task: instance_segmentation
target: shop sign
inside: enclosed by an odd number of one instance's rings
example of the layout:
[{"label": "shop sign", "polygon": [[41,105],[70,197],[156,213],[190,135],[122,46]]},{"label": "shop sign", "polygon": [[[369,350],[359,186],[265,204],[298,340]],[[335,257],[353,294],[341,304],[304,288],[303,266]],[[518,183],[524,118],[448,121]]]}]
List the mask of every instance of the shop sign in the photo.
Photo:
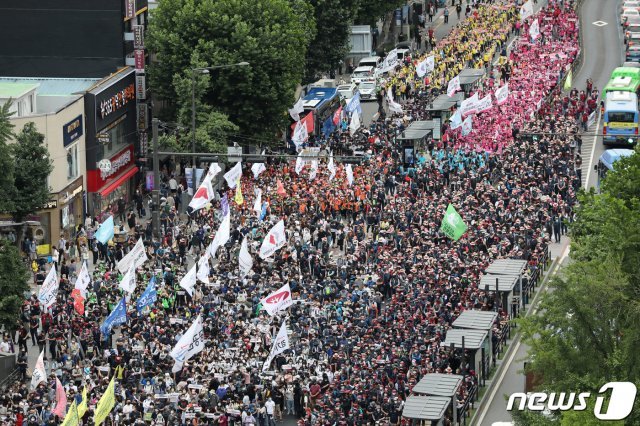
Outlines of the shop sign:
[{"label": "shop sign", "polygon": [[67,123],[63,126],[63,144],[65,148],[83,135],[83,120],[82,113],[75,118],[71,121]]},{"label": "shop sign", "polygon": [[107,98],[99,102],[99,116],[103,120],[113,113],[119,110],[125,106],[130,102],[135,100],[135,92],[134,83],[130,84]]},{"label": "shop sign", "polygon": [[138,120],[138,130],[146,130],[148,126],[148,111],[147,104],[143,103],[139,103],[137,106],[137,110],[138,114],[137,116]]},{"label": "shop sign", "polygon": [[114,156],[115,157],[110,158],[111,164],[111,169],[107,171],[108,170],[100,170],[100,178],[103,182],[115,175],[124,170],[134,163],[134,159],[133,150],[133,146],[130,145],[124,150]]},{"label": "shop sign", "polygon": [[76,195],[80,194],[83,190],[83,187],[84,186],[80,185],[71,192],[65,192],[63,198],[59,201],[63,204],[66,204],[70,202]]},{"label": "shop sign", "polygon": [[146,78],[144,74],[140,75],[141,74],[137,75],[136,76],[136,98],[139,100],[145,100],[146,98]]},{"label": "shop sign", "polygon": [[148,133],[144,132],[140,132],[140,142],[141,154],[142,158],[147,156],[148,148]]},{"label": "shop sign", "polygon": [[135,25],[137,26],[133,26],[134,44],[134,49],[144,49],[144,26],[140,25]]},{"label": "shop sign", "polygon": [[143,50],[137,49],[139,50],[134,50],[135,66],[136,73],[144,73],[145,67],[145,51]]},{"label": "shop sign", "polygon": [[126,14],[125,18],[128,19],[135,18],[136,6],[135,0],[125,0],[126,10],[125,9]]},{"label": "shop sign", "polygon": [[58,204],[58,201],[54,199],[55,200],[49,200],[43,205],[42,210],[52,209],[56,209]]}]

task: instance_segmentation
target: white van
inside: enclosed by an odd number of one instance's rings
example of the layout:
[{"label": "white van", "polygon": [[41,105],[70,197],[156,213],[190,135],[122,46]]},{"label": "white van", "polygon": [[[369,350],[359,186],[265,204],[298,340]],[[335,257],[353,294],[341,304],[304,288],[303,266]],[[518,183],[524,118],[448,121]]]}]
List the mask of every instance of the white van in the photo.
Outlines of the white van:
[{"label": "white van", "polygon": [[351,76],[351,83],[359,84],[363,80],[375,79],[376,75],[375,74],[375,68],[371,66],[360,66],[355,69]]},{"label": "white van", "polygon": [[382,58],[378,56],[370,56],[372,57],[367,57],[360,60],[358,67],[366,66],[370,66],[374,68],[378,68],[378,67],[382,62]]}]

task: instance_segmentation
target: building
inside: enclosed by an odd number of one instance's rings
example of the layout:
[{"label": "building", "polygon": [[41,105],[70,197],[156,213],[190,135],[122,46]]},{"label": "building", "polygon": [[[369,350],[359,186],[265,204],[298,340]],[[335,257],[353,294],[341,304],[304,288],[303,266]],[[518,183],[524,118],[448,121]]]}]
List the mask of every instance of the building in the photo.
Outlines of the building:
[{"label": "building", "polygon": [[[0,68],[2,75],[22,77],[101,78],[112,73],[125,66],[144,60],[144,52],[141,47],[147,19],[147,0],[22,0],[18,3],[0,2]],[[141,50],[142,54],[134,53],[135,50]]]},{"label": "building", "polygon": [[22,78],[1,77],[0,82],[0,104],[4,104],[10,97],[12,101],[12,109],[17,113],[11,119],[16,134],[29,122],[33,122],[40,133],[42,133],[53,163],[53,169],[48,182],[51,194],[48,204],[26,220],[39,222],[38,231],[34,233],[38,243],[38,253],[42,255],[49,254],[51,247],[63,234],[68,238],[73,236],[75,225],[83,222],[85,208],[84,197],[86,185],[85,174],[86,167],[85,154],[86,149],[85,108],[85,99],[82,93],[96,83],[96,79]]}]

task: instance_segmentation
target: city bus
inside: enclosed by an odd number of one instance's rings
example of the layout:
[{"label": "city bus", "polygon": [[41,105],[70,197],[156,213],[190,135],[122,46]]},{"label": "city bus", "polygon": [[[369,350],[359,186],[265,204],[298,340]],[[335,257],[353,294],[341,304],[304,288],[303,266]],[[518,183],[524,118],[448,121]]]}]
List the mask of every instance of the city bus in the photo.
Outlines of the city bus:
[{"label": "city bus", "polygon": [[614,144],[620,144],[626,146],[630,146],[636,143],[638,135],[638,96],[634,93],[626,91],[611,91],[606,99],[603,121],[603,142],[605,145]]},{"label": "city bus", "polygon": [[619,76],[613,77],[613,75],[605,87],[603,92],[606,99],[607,93],[616,91],[621,92],[631,92],[637,94],[640,92],[640,79],[636,79],[632,77],[628,76]]},{"label": "city bus", "polygon": [[599,191],[601,183],[605,177],[608,171],[612,171],[614,168],[614,163],[622,158],[627,157],[633,155],[634,151],[630,149],[611,149],[604,152],[599,159],[598,164],[594,167],[596,171],[597,177],[597,187]]},{"label": "city bus", "polygon": [[618,67],[614,69],[611,75],[611,79],[618,77],[629,77],[636,81],[640,81],[640,68],[632,67],[626,67]]}]

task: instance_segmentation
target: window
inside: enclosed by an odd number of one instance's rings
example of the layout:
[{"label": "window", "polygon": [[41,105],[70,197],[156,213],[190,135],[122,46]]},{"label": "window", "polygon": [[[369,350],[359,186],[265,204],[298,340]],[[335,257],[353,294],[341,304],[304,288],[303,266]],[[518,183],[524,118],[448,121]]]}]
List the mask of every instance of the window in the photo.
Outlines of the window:
[{"label": "window", "polygon": [[635,121],[635,113],[631,112],[623,112],[609,111],[608,113],[608,117],[610,122],[618,122],[631,123]]},{"label": "window", "polygon": [[75,179],[78,175],[78,144],[76,144],[67,149],[67,155],[68,175],[68,179]]}]

